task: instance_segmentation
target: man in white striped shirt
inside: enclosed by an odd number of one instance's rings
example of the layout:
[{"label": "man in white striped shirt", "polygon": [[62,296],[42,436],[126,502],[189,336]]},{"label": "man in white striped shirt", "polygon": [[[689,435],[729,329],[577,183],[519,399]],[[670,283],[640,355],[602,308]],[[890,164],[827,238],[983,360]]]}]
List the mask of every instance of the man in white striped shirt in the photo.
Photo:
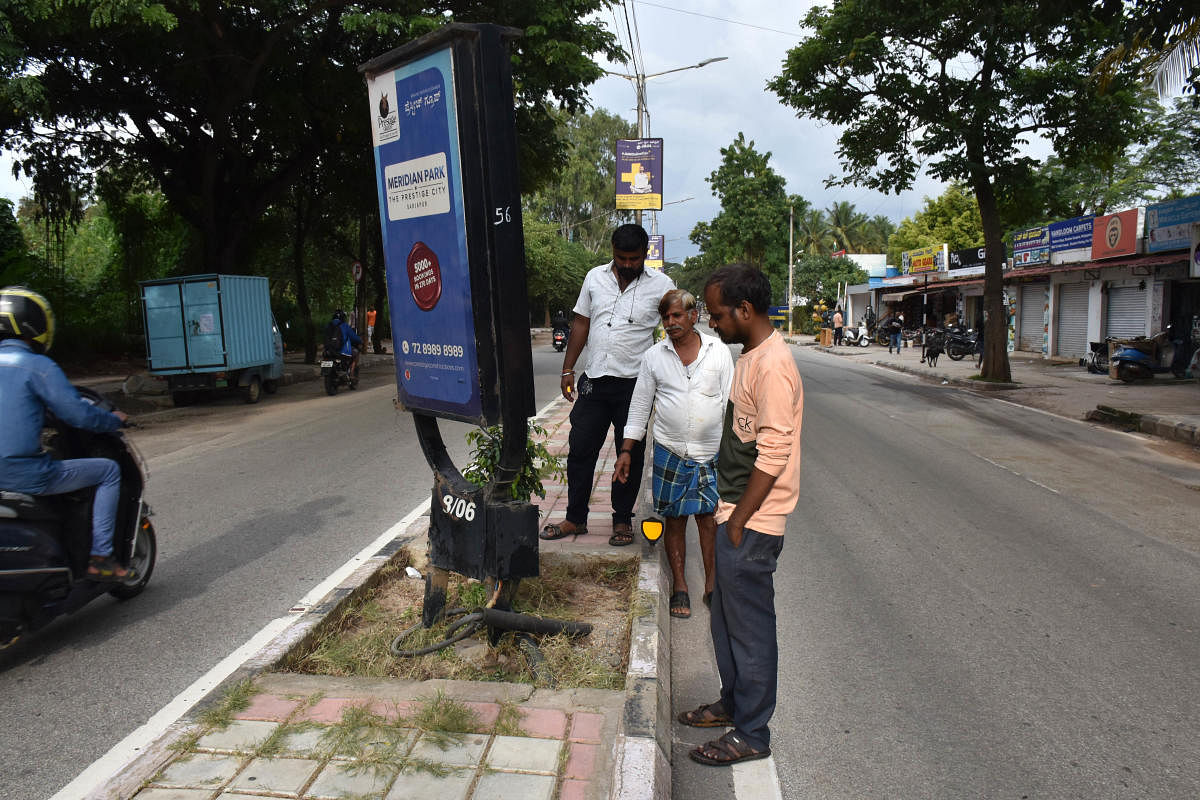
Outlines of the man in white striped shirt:
[{"label": "man in white striped shirt", "polygon": [[615,471],[616,481],[625,482],[629,477],[632,449],[645,438],[652,407],[655,413],[654,432],[653,484],[656,512],[664,516],[666,547],[674,581],[669,612],[680,619],[690,617],[690,601],[685,574],[687,516],[696,518],[705,576],[704,599],[707,605],[713,588],[714,542],[716,526],[713,514],[717,501],[715,466],[722,430],[722,422],[732,382],[733,364],[728,347],[718,339],[695,330],[698,315],[695,297],[683,290],[673,289],[662,297],[658,309],[667,338],[653,345],[644,355],[630,405]]}]

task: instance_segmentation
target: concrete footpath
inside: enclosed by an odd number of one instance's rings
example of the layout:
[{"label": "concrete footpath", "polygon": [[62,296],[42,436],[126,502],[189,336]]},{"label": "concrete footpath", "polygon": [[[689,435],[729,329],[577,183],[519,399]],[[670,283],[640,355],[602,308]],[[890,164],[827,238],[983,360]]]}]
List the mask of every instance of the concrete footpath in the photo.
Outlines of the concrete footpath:
[{"label": "concrete footpath", "polygon": [[888,348],[872,344],[865,348],[857,346],[819,347],[810,336],[793,336],[791,342],[854,361],[909,373],[933,382],[953,385],[1066,417],[1113,425],[1194,446],[1200,446],[1200,383],[1195,379],[1182,380],[1167,376],[1126,384],[1105,375],[1091,374],[1075,360],[1044,359],[1037,355],[1018,352],[1009,353],[1012,384],[994,384],[971,379],[979,374],[973,355],[955,362],[943,353],[933,367],[921,363],[920,347],[903,348],[899,354],[888,352]]},{"label": "concrete footpath", "polygon": [[[241,800],[268,797],[302,800],[436,798],[443,800],[663,800],[670,797],[670,672],[667,572],[661,551],[641,541],[626,549],[608,546],[611,524],[608,486],[615,457],[611,442],[601,454],[587,535],[540,543],[544,551],[608,555],[618,552],[640,557],[625,691],[538,688],[524,684],[438,680],[362,679],[291,674],[276,671],[290,652],[318,633],[320,626],[373,586],[377,574],[401,548],[423,552],[427,545],[428,508],[375,552],[364,554],[356,569],[316,603],[280,623],[277,635],[238,664],[229,675],[144,746],[118,747],[56,797],[113,800]],[[570,406],[560,398],[536,420],[547,432],[548,450],[565,454]],[[539,523],[561,520],[566,503],[565,481],[548,483]],[[427,712],[448,703],[467,711],[468,723],[452,732],[437,729]],[[230,704],[231,692],[248,695],[241,704]]]}]

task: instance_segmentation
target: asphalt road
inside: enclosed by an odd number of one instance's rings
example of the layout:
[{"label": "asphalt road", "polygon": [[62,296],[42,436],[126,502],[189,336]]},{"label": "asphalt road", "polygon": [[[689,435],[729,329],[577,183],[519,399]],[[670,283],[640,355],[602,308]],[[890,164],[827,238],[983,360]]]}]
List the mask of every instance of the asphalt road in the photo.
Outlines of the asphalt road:
[{"label": "asphalt road", "polygon": [[[795,347],[806,393],[801,500],[789,526],[775,584],[781,651],[779,701],[772,727],[774,757],[785,798],[1173,798],[1200,796],[1200,671],[1200,527],[1200,467],[1153,440],[1066,420]],[[673,702],[676,712],[717,698],[705,612],[699,602],[693,620],[672,622]],[[674,796],[680,800],[733,797],[731,771],[693,765],[685,752],[714,733],[674,726]],[[701,585],[694,531],[689,530],[690,583]]]},{"label": "asphalt road", "polygon": [[[282,616],[303,595],[428,497],[433,483],[417,443],[409,415],[394,410],[395,384],[390,365],[364,370],[361,389],[327,398],[319,381],[295,384],[251,407],[232,398],[147,417],[131,436],[149,463],[147,499],[154,509],[160,551],[155,572],[145,594],[125,603],[103,597],[0,654],[0,799],[33,800],[49,797],[266,624]],[[547,345],[533,347],[538,408],[556,396],[562,357]],[[465,425],[442,423],[443,434],[456,464],[466,461]]]}]

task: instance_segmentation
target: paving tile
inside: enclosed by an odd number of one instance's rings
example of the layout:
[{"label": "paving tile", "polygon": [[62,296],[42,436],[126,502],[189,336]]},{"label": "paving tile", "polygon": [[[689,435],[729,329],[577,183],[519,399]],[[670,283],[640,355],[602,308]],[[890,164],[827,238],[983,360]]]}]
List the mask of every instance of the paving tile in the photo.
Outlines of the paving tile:
[{"label": "paving tile", "polygon": [[524,737],[496,736],[487,755],[488,766],[495,769],[533,771],[557,774],[559,754],[563,744],[559,739],[541,739]]},{"label": "paving tile", "polygon": [[462,769],[452,771],[440,777],[424,771],[401,774],[386,796],[386,800],[429,800],[434,797],[438,800],[464,800],[475,776],[474,770]]},{"label": "paving tile", "polygon": [[549,800],[553,797],[556,781],[553,776],[498,772],[485,774],[481,777],[472,796],[472,800]]},{"label": "paving tile", "polygon": [[327,724],[337,723],[341,721],[344,710],[350,707],[365,705],[362,700],[343,698],[323,698],[314,704],[301,710],[295,717],[295,721],[309,721]]},{"label": "paving tile", "polygon": [[199,739],[197,747],[202,748],[227,751],[251,751],[268,739],[280,724],[276,722],[249,720],[235,720],[222,730],[212,731]]},{"label": "paving tile", "polygon": [[605,719],[603,715],[589,712],[575,712],[572,717],[569,739],[573,741],[592,743],[599,743],[603,729]]},{"label": "paving tile", "polygon": [[341,800],[348,796],[368,795],[374,797],[380,797],[392,781],[394,775],[393,771],[382,771],[374,769],[356,770],[352,764],[334,762],[328,765],[309,789],[305,793],[305,797],[318,798],[322,800]]},{"label": "paving tile", "polygon": [[594,773],[599,752],[599,745],[571,742],[569,746],[569,756],[564,774],[566,778],[589,780]]},{"label": "paving tile", "polygon": [[242,763],[242,759],[236,756],[216,754],[195,753],[181,757],[167,766],[153,783],[160,786],[183,788],[193,788],[216,787],[224,783],[236,774]]},{"label": "paving tile", "polygon": [[477,715],[479,727],[484,730],[491,730],[498,719],[500,712],[500,706],[496,703],[467,702],[463,704]]},{"label": "paving tile", "polygon": [[520,708],[521,717],[520,728],[528,736],[547,738],[562,738],[566,727],[567,718],[565,712],[557,709],[527,708]]},{"label": "paving tile", "polygon": [[479,762],[485,749],[488,739],[487,735],[472,734],[464,736],[462,743],[452,743],[444,750],[426,737],[422,738],[413,749],[410,757],[436,763],[454,766],[464,766],[475,767]]},{"label": "paving tile", "polygon": [[213,793],[213,789],[152,788],[146,788],[134,795],[133,800],[209,800]]},{"label": "paving tile", "polygon": [[563,781],[559,796],[559,800],[585,800],[587,793],[591,787],[591,783],[587,781],[583,781],[568,779]]},{"label": "paving tile", "polygon": [[328,726],[322,726],[296,731],[284,735],[281,744],[281,752],[302,755],[310,755],[316,753],[319,747],[322,736],[329,730]]},{"label": "paving tile", "polygon": [[230,784],[229,789],[240,790],[268,791],[295,794],[307,783],[320,764],[318,760],[287,758],[258,758],[251,762]]},{"label": "paving tile", "polygon": [[268,694],[258,694],[253,697],[248,708],[234,715],[235,719],[248,720],[254,720],[283,721],[300,705],[299,701]]}]

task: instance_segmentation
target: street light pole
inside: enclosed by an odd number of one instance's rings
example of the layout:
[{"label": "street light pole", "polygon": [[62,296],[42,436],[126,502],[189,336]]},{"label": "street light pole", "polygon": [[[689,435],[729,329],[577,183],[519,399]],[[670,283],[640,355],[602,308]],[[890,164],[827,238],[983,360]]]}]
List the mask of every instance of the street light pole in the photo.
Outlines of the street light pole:
[{"label": "street light pole", "polygon": [[[637,105],[637,138],[643,138],[648,132],[648,113],[646,99],[646,80],[675,72],[701,68],[715,62],[727,60],[727,57],[722,56],[706,59],[694,65],[675,68],[651,74],[638,73],[632,74],[621,73],[604,70],[605,74],[622,77],[633,82],[635,86]],[[635,221],[640,226],[642,222],[642,212],[639,208],[635,213]],[[646,122],[645,127],[643,123],[644,118]]]}]

